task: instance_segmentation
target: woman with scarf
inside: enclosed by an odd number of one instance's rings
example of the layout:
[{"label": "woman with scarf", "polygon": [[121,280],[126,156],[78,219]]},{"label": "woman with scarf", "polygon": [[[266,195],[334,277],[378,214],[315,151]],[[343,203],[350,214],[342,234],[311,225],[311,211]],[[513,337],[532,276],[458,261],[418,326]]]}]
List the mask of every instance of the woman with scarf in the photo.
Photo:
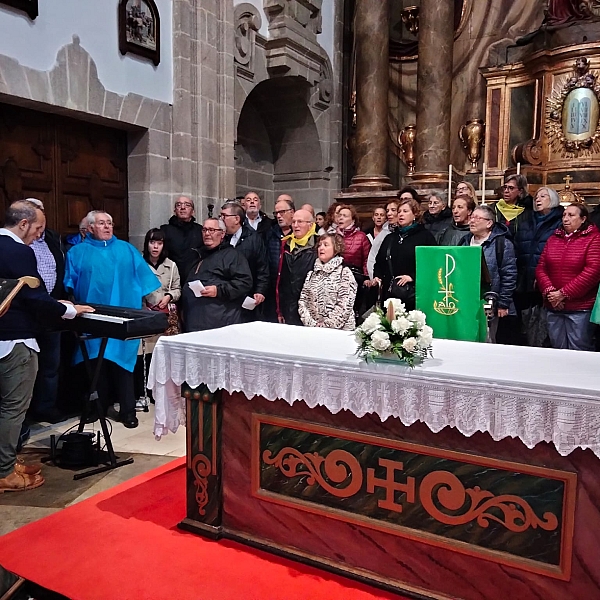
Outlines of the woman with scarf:
[{"label": "woman with scarf", "polygon": [[519,313],[522,327],[527,339],[513,341],[531,346],[546,347],[550,345],[546,323],[546,312],[543,306],[543,298],[536,285],[535,271],[547,241],[554,231],[561,225],[563,209],[560,205],[560,198],[555,190],[546,187],[542,187],[537,190],[532,210],[525,210],[520,218],[520,223],[514,238],[518,273],[517,286],[514,297],[516,306]]},{"label": "woman with scarf", "polygon": [[421,224],[422,213],[418,202],[413,197],[400,200],[397,209],[398,227],[384,239],[377,255],[374,270],[374,281],[382,287],[382,302],[392,296],[400,299],[405,303],[407,310],[415,309],[416,247],[421,246],[437,246],[434,236]]},{"label": "woman with scarf", "polygon": [[557,348],[590,351],[594,351],[594,326],[590,319],[600,280],[600,233],[594,224],[590,223],[588,208],[582,204],[570,204],[564,211],[562,218],[562,226],[555,230],[548,240],[536,268],[536,280],[548,310],[547,322],[549,335],[552,347]]},{"label": "woman with scarf", "polygon": [[343,265],[344,241],[340,235],[327,233],[320,236],[317,247],[318,258],[315,262],[313,270],[308,273],[303,286],[298,305],[299,314],[303,324],[309,327],[322,327],[345,330],[351,330],[355,329],[354,305],[357,289],[357,284],[351,271]]},{"label": "woman with scarf", "polygon": [[527,188],[528,184],[525,176],[520,174],[508,176],[502,189],[503,191],[503,198],[496,203],[495,208],[497,222],[502,223],[508,227],[511,234],[514,237],[519,226],[521,216],[526,209],[531,210],[533,207],[533,199],[528,193]]}]

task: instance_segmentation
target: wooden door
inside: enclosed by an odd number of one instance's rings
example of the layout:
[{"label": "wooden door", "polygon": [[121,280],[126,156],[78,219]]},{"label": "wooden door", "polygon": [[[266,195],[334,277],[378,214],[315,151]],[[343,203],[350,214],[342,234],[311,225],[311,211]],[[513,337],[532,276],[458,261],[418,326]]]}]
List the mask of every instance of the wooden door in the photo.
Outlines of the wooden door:
[{"label": "wooden door", "polygon": [[127,193],[127,136],[126,132],[63,117],[0,104],[0,221],[6,207],[15,200],[32,196],[44,202],[48,226],[64,234],[78,231],[79,222],[89,210],[97,209],[109,211],[115,222],[115,235],[126,240],[128,228]]}]

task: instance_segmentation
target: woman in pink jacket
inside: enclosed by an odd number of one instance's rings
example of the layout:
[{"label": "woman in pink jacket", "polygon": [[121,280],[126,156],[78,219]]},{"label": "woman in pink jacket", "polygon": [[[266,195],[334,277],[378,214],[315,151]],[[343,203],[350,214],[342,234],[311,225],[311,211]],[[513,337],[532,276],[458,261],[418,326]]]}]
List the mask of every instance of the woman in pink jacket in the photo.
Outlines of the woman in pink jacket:
[{"label": "woman in pink jacket", "polygon": [[589,220],[588,208],[582,204],[571,204],[564,210],[562,224],[547,241],[536,270],[536,280],[548,311],[547,321],[551,344],[555,348],[594,351],[594,325],[590,323],[590,317],[600,282],[600,231]]}]

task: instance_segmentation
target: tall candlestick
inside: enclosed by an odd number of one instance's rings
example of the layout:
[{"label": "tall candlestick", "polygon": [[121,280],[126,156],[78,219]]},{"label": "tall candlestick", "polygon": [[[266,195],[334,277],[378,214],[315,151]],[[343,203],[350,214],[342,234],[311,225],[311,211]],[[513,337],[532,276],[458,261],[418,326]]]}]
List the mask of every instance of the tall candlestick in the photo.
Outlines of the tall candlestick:
[{"label": "tall candlestick", "polygon": [[448,192],[448,205],[451,205],[452,195],[452,183],[453,167],[450,163],[449,167],[449,171]]},{"label": "tall candlestick", "polygon": [[517,162],[516,173],[518,175],[520,175],[521,171],[521,163],[519,162]]},{"label": "tall candlestick", "polygon": [[486,204],[485,200],[486,190],[486,166],[485,161],[482,166],[482,186],[481,184],[482,199],[481,204],[484,205]]}]

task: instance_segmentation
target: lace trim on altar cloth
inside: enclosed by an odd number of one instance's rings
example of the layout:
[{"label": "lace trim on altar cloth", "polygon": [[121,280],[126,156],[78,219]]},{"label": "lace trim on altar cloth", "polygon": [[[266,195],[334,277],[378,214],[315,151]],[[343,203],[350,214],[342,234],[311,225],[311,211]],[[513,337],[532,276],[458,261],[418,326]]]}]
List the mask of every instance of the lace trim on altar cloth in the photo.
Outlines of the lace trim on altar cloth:
[{"label": "lace trim on altar cloth", "polygon": [[477,432],[488,432],[495,441],[508,437],[519,438],[529,449],[543,441],[553,443],[560,454],[565,456],[577,448],[590,449],[600,458],[600,403],[595,397],[582,394],[566,396],[557,392],[512,387],[492,382],[469,382],[408,374],[395,374],[392,369],[380,364],[381,373],[355,368],[333,367],[303,362],[280,361],[270,358],[195,348],[169,346],[167,353],[164,346],[158,345],[154,352],[149,381],[156,402],[155,435],[158,440],[169,431],[174,432],[185,422],[185,402],[180,396],[180,385],[185,381],[193,388],[204,382],[211,391],[243,392],[247,397],[262,396],[269,400],[283,399],[290,404],[301,399],[310,407],[325,405],[333,414],[345,409],[359,417],[375,412],[384,421],[390,417],[397,417],[406,427],[422,420],[435,434],[447,426],[454,427],[468,438]]}]

